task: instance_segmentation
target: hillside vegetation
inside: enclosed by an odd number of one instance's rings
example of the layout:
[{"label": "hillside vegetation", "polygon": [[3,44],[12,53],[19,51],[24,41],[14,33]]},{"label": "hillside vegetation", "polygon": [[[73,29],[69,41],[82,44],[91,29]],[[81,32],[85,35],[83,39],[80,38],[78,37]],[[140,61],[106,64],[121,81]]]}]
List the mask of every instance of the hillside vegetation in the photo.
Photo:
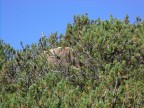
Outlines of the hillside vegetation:
[{"label": "hillside vegetation", "polygon": [[[109,20],[102,21],[99,17],[97,20],[90,20],[87,15],[78,15],[73,17],[73,24],[67,24],[67,26],[65,34],[61,34],[59,37],[57,33],[52,33],[47,39],[46,35],[39,39],[39,42],[24,46],[21,41],[22,50],[17,50],[13,49],[10,45],[0,40],[0,107],[3,108],[143,108],[144,106],[144,21],[137,17],[135,23],[133,24],[130,23],[127,15],[123,20],[116,19],[111,16]],[[68,47],[72,48],[76,51],[77,55],[77,60],[81,63],[79,69],[75,69],[71,68],[71,65],[64,66],[62,65],[58,65],[50,66],[46,58],[47,56],[42,53],[45,51],[47,51],[52,48],[56,48],[58,47]]]}]

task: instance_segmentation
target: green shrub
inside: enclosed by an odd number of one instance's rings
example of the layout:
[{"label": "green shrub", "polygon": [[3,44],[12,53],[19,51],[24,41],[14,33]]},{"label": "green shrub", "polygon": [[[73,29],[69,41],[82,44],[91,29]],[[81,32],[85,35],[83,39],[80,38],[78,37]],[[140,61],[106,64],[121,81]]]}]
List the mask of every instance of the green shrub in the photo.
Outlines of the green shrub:
[{"label": "green shrub", "polygon": [[[7,44],[0,40],[0,80],[1,84],[0,93],[0,107],[5,108],[29,108],[33,107],[38,108],[80,108],[125,108],[140,108],[144,107],[144,21],[137,17],[135,23],[131,25],[127,15],[123,20],[119,20],[111,16],[109,20],[102,21],[100,18],[96,20],[89,20],[88,15],[74,16],[74,24],[68,24],[66,29],[66,33],[59,36],[55,33],[51,34],[47,39],[44,35],[37,44],[27,45],[26,44],[25,48],[21,42],[22,50],[15,50]],[[70,67],[63,66],[59,66],[49,67],[49,63],[46,59],[47,56],[43,54],[43,51],[48,51],[50,48],[59,47],[69,47],[73,48],[76,52],[78,56],[77,58],[80,63],[80,68],[77,70],[75,70]]]}]

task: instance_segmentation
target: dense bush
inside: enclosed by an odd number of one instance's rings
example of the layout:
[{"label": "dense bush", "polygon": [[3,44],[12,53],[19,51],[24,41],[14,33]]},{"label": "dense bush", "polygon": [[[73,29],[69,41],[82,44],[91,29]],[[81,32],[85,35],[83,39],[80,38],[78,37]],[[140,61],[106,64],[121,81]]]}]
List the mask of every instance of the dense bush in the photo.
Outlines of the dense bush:
[{"label": "dense bush", "polygon": [[[47,39],[44,35],[37,44],[23,46],[21,41],[22,50],[15,50],[7,44],[0,40],[0,80],[1,84],[0,93],[0,107],[5,108],[18,108],[16,107],[29,108],[33,107],[40,108],[108,108],[140,108],[144,107],[144,21],[137,17],[135,23],[131,25],[127,15],[123,20],[119,20],[111,16],[109,20],[102,21],[100,18],[96,20],[90,20],[87,15],[83,15],[79,16],[74,16],[74,20],[73,24],[68,24],[66,29],[66,33],[59,36],[55,33],[51,34]],[[51,48],[60,47],[70,47],[74,49],[77,53],[78,57],[77,58],[80,63],[80,67],[77,71],[69,66],[68,67],[60,65],[55,66],[51,67],[46,59],[47,55],[43,54],[43,51],[47,51]]]}]

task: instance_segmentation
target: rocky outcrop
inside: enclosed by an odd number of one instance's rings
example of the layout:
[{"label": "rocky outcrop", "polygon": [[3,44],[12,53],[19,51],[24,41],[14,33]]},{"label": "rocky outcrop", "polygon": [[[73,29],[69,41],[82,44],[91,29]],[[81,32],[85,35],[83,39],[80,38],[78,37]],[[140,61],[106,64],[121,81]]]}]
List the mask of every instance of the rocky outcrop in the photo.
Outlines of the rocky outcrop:
[{"label": "rocky outcrop", "polygon": [[[58,65],[69,66],[67,65],[77,68],[79,68],[79,62],[77,60],[77,55],[75,50],[69,47],[61,48],[63,47],[60,47],[51,49],[47,52],[48,54],[47,61],[48,59],[49,64],[53,64]],[[44,53],[46,53],[45,51]]]}]

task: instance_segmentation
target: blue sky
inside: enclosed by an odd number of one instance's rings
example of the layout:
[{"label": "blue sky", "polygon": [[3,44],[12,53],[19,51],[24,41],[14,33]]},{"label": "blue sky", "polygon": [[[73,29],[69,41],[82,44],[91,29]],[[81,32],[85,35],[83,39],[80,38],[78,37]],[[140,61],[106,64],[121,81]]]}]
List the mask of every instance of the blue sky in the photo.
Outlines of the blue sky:
[{"label": "blue sky", "polygon": [[0,0],[0,39],[3,39],[6,43],[10,43],[11,46],[17,49],[20,49],[20,42],[21,40],[24,44],[24,45],[28,44],[35,43],[38,41],[41,36],[41,33],[44,32],[46,36],[48,36],[52,33],[57,31],[60,35],[60,33],[65,33],[65,30],[68,23],[73,23],[73,16],[76,15],[81,15],[87,13],[90,19],[97,19],[99,16],[102,20],[109,19],[110,13],[114,17],[119,19],[123,19],[126,14],[128,14],[130,18],[131,22],[134,22],[136,16],[140,16],[143,20],[144,16],[144,1],[142,0],[106,0],[108,1],[100,0]]}]

